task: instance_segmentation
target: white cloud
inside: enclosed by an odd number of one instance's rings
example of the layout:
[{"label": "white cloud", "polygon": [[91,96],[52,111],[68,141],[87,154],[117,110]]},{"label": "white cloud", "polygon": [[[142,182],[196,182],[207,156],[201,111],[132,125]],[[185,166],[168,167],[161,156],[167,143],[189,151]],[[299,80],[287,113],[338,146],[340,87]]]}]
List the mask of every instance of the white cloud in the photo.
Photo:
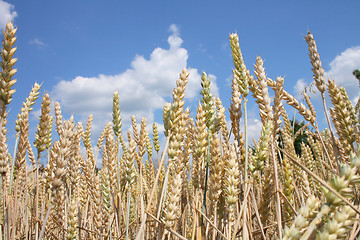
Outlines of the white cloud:
[{"label": "white cloud", "polygon": [[212,93],[214,97],[220,97],[219,94],[219,89],[216,83],[216,79],[217,79],[215,75],[211,74],[208,75],[208,76],[210,79],[211,83],[210,88],[211,86],[211,93]]},{"label": "white cloud", "polygon": [[307,84],[306,84],[304,79],[299,79],[293,87],[294,95],[296,99],[301,99],[302,97],[302,93],[304,90],[306,86],[307,88]]},{"label": "white cloud", "polygon": [[335,57],[335,59],[331,61],[329,71],[324,74],[330,77],[330,79],[335,80],[336,83],[341,86],[344,86],[349,96],[349,99],[353,101],[359,97],[359,83],[352,73],[356,69],[360,69],[360,45],[355,47],[349,48],[347,49],[339,55]]},{"label": "white cloud", "polygon": [[40,108],[36,110],[35,109],[30,112],[31,119],[35,121],[38,121],[40,116],[41,116],[41,108]]},{"label": "white cloud", "polygon": [[180,37],[179,35],[180,35],[178,26],[174,24],[172,24],[171,26],[170,24],[169,30],[172,34],[169,36],[168,40],[169,46],[170,44],[170,49],[174,48],[176,49],[180,48],[181,45],[183,41]]},{"label": "white cloud", "polygon": [[[174,24],[170,26],[171,35],[168,37],[169,49],[159,48],[154,49],[148,60],[143,56],[137,55],[132,62],[130,68],[123,72],[115,75],[107,75],[101,74],[95,77],[76,76],[73,80],[69,81],[62,80],[54,87],[52,95],[59,101],[64,112],[80,116],[82,121],[85,120],[90,113],[94,116],[93,128],[94,132],[100,132],[107,122],[112,121],[112,102],[113,92],[118,91],[120,99],[120,108],[125,130],[130,124],[131,115],[135,115],[138,121],[143,117],[147,118],[148,123],[154,122],[154,111],[162,108],[166,101],[165,98],[171,97],[172,91],[176,85],[176,81],[183,68],[187,66],[188,53],[186,49],[181,47],[183,41],[179,35],[179,28]],[[198,96],[201,86],[201,76],[197,69],[189,68],[190,73],[185,96],[188,100]],[[218,89],[216,83],[216,77],[210,74],[212,82],[212,88],[215,95],[218,95]]]},{"label": "white cloud", "polygon": [[171,35],[175,35],[178,36],[179,34],[179,27],[175,24],[171,24],[169,28],[169,31],[173,34]]},{"label": "white cloud", "polygon": [[[252,145],[254,139],[257,141],[259,141],[261,134],[262,127],[262,123],[260,119],[249,117],[247,121],[247,125],[248,141],[249,145]],[[242,118],[241,121],[241,130],[243,133],[243,137],[245,138],[244,132],[245,132],[244,120]]]},{"label": "white cloud", "polygon": [[16,16],[17,16],[17,12],[15,11],[14,10],[14,5],[11,4],[0,0],[0,28],[3,29],[4,29],[7,22],[9,21],[13,21]]},{"label": "white cloud", "polygon": [[48,45],[46,44],[38,38],[35,38],[29,41],[29,43],[33,45],[35,45],[39,47],[45,47]]}]

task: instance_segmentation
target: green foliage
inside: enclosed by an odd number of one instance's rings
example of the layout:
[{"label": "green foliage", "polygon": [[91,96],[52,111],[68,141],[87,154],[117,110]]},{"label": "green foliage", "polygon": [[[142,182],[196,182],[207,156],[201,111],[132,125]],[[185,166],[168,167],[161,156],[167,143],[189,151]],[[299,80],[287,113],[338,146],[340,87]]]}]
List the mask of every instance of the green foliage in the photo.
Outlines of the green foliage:
[{"label": "green foliage", "polygon": [[352,73],[356,78],[359,82],[359,87],[360,85],[360,70],[359,69],[355,69]]},{"label": "green foliage", "polygon": [[[309,145],[308,139],[308,135],[306,133],[307,129],[308,130],[310,129],[306,126],[305,128],[305,122],[303,121],[299,122],[299,121],[295,119],[295,121],[290,119],[291,125],[292,138],[296,136],[296,139],[294,139],[294,145],[295,151],[298,156],[301,156],[301,145],[303,141],[306,145]],[[281,132],[279,132],[279,137],[278,139],[280,148],[284,149],[284,146],[282,138]],[[298,133],[299,129],[300,131],[302,127],[302,132]]]}]

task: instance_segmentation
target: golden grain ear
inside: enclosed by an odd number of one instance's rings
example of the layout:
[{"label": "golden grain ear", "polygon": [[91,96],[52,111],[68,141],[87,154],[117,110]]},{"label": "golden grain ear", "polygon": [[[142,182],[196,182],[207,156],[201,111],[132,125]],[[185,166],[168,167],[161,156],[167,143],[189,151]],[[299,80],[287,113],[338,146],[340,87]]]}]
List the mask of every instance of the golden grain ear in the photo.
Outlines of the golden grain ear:
[{"label": "golden grain ear", "polygon": [[[16,35],[17,28],[14,27],[12,22],[8,22],[3,33],[3,37],[1,53],[1,59],[0,66],[1,64],[0,83],[0,173],[3,179],[4,178],[9,169],[8,163],[10,162],[7,143],[7,131],[6,127],[7,123],[7,105],[12,101],[12,96],[15,92],[15,89],[13,87],[17,80],[13,78],[14,74],[18,71],[14,68],[14,64],[17,62],[17,58],[12,58],[16,50],[14,46],[16,39],[15,33]],[[12,183],[11,176],[10,178],[10,184]]]},{"label": "golden grain ear", "polygon": [[308,33],[305,37],[305,39],[308,45],[309,49],[309,55],[313,69],[312,70],[314,74],[313,78],[314,78],[316,86],[320,92],[320,93],[324,93],[325,89],[326,91],[326,86],[325,82],[324,73],[325,72],[322,66],[320,59],[320,54],[318,53],[316,43],[313,36],[309,30]]},{"label": "golden grain ear", "polygon": [[182,151],[183,142],[185,135],[188,114],[185,113],[184,104],[185,90],[187,85],[189,72],[184,67],[176,84],[177,87],[173,90],[173,99],[169,116],[169,122],[171,122],[171,127],[169,130],[169,147],[167,151],[169,164],[168,167],[169,174],[168,183],[168,191],[165,203],[164,216],[164,224],[167,229],[171,229],[175,227],[181,215],[181,208],[180,204],[183,181],[182,175],[185,170],[184,162],[182,160],[183,156]]},{"label": "golden grain ear", "polygon": [[11,102],[12,96],[15,91],[12,87],[16,82],[17,80],[12,78],[17,71],[17,70],[13,67],[17,60],[16,58],[12,58],[17,48],[13,46],[16,40],[15,33],[16,35],[17,28],[14,28],[13,23],[8,22],[3,33],[3,38],[1,56],[2,60],[1,61],[1,67],[2,71],[0,75],[0,79],[1,83],[0,86],[1,90],[0,101],[0,117],[4,118],[7,109],[7,105]]}]

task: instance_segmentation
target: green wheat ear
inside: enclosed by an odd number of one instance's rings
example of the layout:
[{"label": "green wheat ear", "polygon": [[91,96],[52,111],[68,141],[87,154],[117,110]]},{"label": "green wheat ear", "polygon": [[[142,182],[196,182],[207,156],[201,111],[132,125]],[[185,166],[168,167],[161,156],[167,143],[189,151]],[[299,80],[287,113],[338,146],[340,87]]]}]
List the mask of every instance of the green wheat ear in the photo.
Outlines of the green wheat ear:
[{"label": "green wheat ear", "polygon": [[229,35],[231,49],[232,51],[233,62],[235,67],[234,71],[237,76],[238,81],[239,85],[239,89],[240,93],[244,95],[245,98],[248,95],[249,91],[249,82],[248,77],[249,79],[249,73],[247,69],[246,68],[242,55],[239,44],[239,39],[238,34],[234,33]]},{"label": "green wheat ear", "polygon": [[37,131],[35,137],[34,146],[37,148],[38,152],[38,160],[40,157],[40,153],[46,149],[49,149],[52,140],[51,135],[52,137],[52,124],[53,116],[50,115],[51,108],[50,107],[51,101],[48,93],[45,93],[42,99],[43,100],[41,106],[41,114],[39,117],[39,123],[37,129]]},{"label": "green wheat ear", "polygon": [[120,115],[120,107],[119,94],[118,92],[114,92],[113,99],[113,115],[112,113],[113,119],[113,128],[115,136],[117,137],[121,134],[122,122],[121,124],[122,119]]},{"label": "green wheat ear", "polygon": [[215,128],[214,124],[216,116],[215,113],[216,113],[215,108],[215,104],[214,100],[213,95],[210,91],[211,91],[210,84],[210,79],[205,72],[203,72],[201,78],[202,82],[201,83],[202,89],[200,93],[202,96],[201,100],[205,114],[206,118],[206,125],[207,127],[212,133],[215,132]]}]

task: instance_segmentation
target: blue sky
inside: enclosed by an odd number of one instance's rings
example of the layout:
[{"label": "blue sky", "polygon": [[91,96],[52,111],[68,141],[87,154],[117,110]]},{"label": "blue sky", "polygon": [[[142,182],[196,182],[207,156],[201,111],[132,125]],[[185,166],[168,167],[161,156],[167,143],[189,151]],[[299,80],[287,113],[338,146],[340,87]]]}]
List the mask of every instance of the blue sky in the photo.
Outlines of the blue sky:
[{"label": "blue sky", "polygon": [[[120,96],[121,113],[123,117],[125,132],[130,123],[130,117],[133,113],[140,123],[140,117],[147,117],[149,124],[155,121],[162,124],[161,114],[163,104],[171,99],[171,92],[183,67],[190,68],[190,78],[186,100],[194,113],[200,95],[200,78],[202,70],[207,72],[213,81],[214,94],[219,95],[225,107],[229,108],[231,72],[233,68],[228,38],[229,33],[238,32],[240,40],[240,45],[247,67],[252,71],[256,56],[261,55],[268,76],[275,79],[278,75],[285,77],[285,89],[299,98],[302,87],[309,85],[312,81],[311,66],[304,37],[308,29],[313,33],[318,46],[322,63],[327,75],[346,87],[352,100],[359,96],[358,83],[351,73],[354,68],[360,68],[360,34],[358,30],[360,22],[360,1],[176,1],[105,1],[79,0],[75,1],[25,0],[6,1],[0,0],[0,27],[3,28],[7,20],[11,19],[18,28],[16,45],[18,49],[15,55],[18,59],[14,99],[10,106],[9,133],[10,139],[14,134],[12,122],[35,81],[39,83],[43,83],[41,93],[49,92],[53,101],[59,101],[66,117],[73,113],[78,120],[85,122],[91,112],[94,116],[94,136],[98,135],[107,122],[111,120],[112,93],[118,89]],[[259,133],[259,116],[255,105],[249,102],[250,136],[256,137]],[[35,131],[40,105],[39,100],[31,115],[31,130]],[[314,95],[314,104],[320,103]],[[322,119],[321,113],[318,118]]]}]

